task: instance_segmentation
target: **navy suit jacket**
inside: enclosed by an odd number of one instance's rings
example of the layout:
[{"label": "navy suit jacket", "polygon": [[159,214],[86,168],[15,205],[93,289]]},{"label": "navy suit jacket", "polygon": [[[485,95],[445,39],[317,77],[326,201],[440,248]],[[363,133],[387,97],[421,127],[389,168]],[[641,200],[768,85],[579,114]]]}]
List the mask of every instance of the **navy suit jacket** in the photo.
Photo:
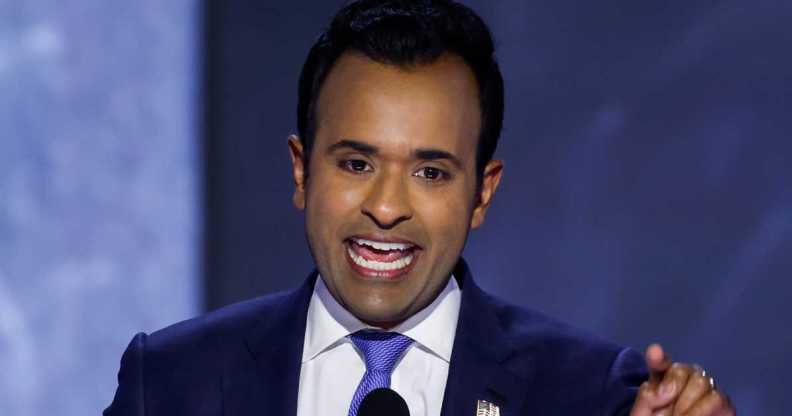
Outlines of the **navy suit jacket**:
[{"label": "navy suit jacket", "polygon": [[[295,415],[307,310],[316,277],[315,271],[301,287],[293,291],[262,297],[230,306],[197,318],[180,323],[148,335],[141,333],[134,337],[122,358],[118,377],[119,385],[112,403],[104,412],[105,416]],[[490,296],[476,286],[464,262],[460,261],[454,273],[462,288],[461,307],[442,410],[442,416],[475,415],[477,400],[486,400],[499,405],[502,416],[531,415],[619,415],[629,413],[640,383],[647,378],[642,356],[633,350],[621,348],[571,328],[539,313],[506,304]]]}]

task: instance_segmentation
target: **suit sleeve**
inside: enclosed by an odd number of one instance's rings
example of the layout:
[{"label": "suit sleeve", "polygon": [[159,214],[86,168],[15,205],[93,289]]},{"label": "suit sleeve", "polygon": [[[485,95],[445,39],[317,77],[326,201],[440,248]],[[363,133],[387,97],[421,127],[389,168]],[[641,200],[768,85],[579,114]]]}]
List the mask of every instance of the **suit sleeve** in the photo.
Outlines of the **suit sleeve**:
[{"label": "suit sleeve", "polygon": [[113,401],[109,407],[103,412],[103,416],[145,416],[144,371],[144,361],[145,347],[147,335],[144,333],[138,333],[132,340],[123,355],[121,361],[120,369],[118,375],[118,386]]},{"label": "suit sleeve", "polygon": [[605,399],[605,407],[603,415],[624,416],[629,415],[636,398],[637,393],[642,383],[648,379],[648,372],[642,355],[634,350],[629,348],[625,348],[618,353],[611,366],[605,382],[603,396]]}]

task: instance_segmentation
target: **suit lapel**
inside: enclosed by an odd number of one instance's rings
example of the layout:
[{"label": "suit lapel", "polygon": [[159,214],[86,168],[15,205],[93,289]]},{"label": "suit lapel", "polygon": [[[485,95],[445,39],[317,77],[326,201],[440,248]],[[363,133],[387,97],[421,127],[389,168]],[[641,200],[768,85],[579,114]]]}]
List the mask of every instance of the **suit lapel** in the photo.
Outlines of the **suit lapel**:
[{"label": "suit lapel", "polygon": [[313,272],[302,286],[277,298],[261,313],[262,319],[246,337],[244,346],[249,352],[242,362],[228,365],[226,370],[233,373],[224,377],[224,407],[226,416],[261,415],[271,414],[295,416],[296,412],[307,311],[317,274]]},{"label": "suit lapel", "polygon": [[514,348],[508,335],[503,329],[496,314],[495,301],[476,286],[465,262],[461,259],[453,275],[459,280],[462,287],[462,301],[442,410],[442,416],[458,416],[475,415],[477,400],[486,400],[500,407],[500,416],[516,415],[522,407],[533,368],[529,358],[513,354]]},{"label": "suit lapel", "polygon": [[[461,259],[454,273],[463,290],[460,312],[442,410],[442,416],[456,416],[475,415],[477,400],[486,400],[499,406],[501,416],[514,416],[519,411],[527,394],[533,367],[529,358],[514,354],[514,348],[508,335],[503,329],[497,317],[495,301],[475,285],[466,264]],[[246,337],[243,347],[249,352],[240,362],[227,364],[229,374],[224,379],[224,408],[226,416],[235,416],[269,414],[296,415],[301,362],[307,312],[317,275],[314,271],[301,287],[277,298],[262,310],[262,319]]]}]

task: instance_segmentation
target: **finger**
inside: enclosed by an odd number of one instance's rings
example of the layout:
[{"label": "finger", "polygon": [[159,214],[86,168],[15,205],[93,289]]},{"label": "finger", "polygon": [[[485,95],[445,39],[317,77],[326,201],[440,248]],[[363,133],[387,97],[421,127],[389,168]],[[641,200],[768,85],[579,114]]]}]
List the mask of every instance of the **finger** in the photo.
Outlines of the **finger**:
[{"label": "finger", "polygon": [[663,378],[666,371],[670,368],[672,363],[671,358],[668,354],[666,354],[661,345],[657,343],[653,343],[647,349],[645,355],[646,362],[650,375],[649,381],[655,383],[659,383]]},{"label": "finger", "polygon": [[669,405],[657,411],[652,415],[654,416],[672,416],[673,408]]},{"label": "finger", "polygon": [[673,394],[661,395],[658,390],[658,385],[647,381],[640,386],[635,403],[629,416],[654,416],[658,410],[669,408],[670,410],[674,399],[676,396]]},{"label": "finger", "polygon": [[659,399],[658,404],[662,401],[663,405],[654,409],[654,416],[670,416],[673,414],[676,401],[687,383],[689,377],[694,371],[692,367],[685,364],[675,363],[664,373],[663,378],[657,386],[656,393]]},{"label": "finger", "polygon": [[685,416],[735,416],[736,412],[727,396],[716,390],[712,390],[712,391],[699,400],[687,411],[681,414]]},{"label": "finger", "polygon": [[674,363],[664,374],[663,378],[657,388],[657,394],[661,397],[667,398],[668,404],[661,409],[659,415],[671,415],[673,411],[675,401],[676,401],[686,384],[690,375],[693,371],[692,367],[679,363]]},{"label": "finger", "polygon": [[698,401],[709,393],[712,389],[710,382],[710,378],[700,371],[692,371],[678,398],[674,407],[673,415],[680,415],[684,414]]}]

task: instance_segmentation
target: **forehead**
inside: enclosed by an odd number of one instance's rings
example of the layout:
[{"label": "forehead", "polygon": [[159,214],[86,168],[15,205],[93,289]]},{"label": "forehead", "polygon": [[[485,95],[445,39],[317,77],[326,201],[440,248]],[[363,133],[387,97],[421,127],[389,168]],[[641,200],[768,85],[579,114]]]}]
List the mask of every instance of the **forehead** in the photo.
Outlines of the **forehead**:
[{"label": "forehead", "polygon": [[477,83],[472,72],[462,59],[453,55],[446,55],[429,64],[406,67],[383,64],[356,53],[346,53],[339,58],[322,86],[317,107],[316,147],[329,146],[336,140],[354,138],[395,152],[412,150],[416,148],[437,148],[451,152],[463,158],[470,154],[474,157],[480,126],[480,112]]}]

